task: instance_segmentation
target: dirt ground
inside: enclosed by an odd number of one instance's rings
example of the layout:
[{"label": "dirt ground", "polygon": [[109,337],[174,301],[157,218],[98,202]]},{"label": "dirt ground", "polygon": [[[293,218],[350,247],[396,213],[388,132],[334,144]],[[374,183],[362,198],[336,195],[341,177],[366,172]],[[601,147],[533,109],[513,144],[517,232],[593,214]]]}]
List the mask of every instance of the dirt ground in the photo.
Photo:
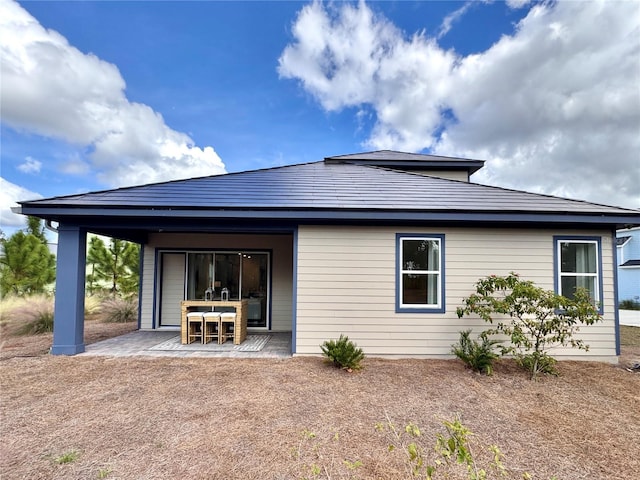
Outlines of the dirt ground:
[{"label": "dirt ground", "polygon": [[[375,425],[388,419],[402,428],[411,421],[422,428],[420,441],[428,461],[433,463],[435,434],[443,431],[442,421],[458,417],[474,434],[472,444],[475,457],[486,466],[489,444],[499,445],[511,478],[521,478],[525,470],[538,479],[632,479],[640,472],[640,375],[623,368],[640,359],[640,328],[623,327],[623,355],[620,366],[587,362],[560,362],[560,377],[545,377],[534,383],[509,360],[499,361],[492,378],[469,372],[458,360],[394,360],[366,359],[362,371],[349,373],[333,368],[318,358],[294,358],[281,360],[79,357],[46,356],[51,336],[4,338],[0,358],[1,415],[0,434],[0,479],[44,478],[61,479],[304,479],[409,479],[401,448],[389,453],[390,435],[375,431]],[[135,325],[87,323],[86,343],[134,329]],[[455,472],[450,478],[465,478]]]}]

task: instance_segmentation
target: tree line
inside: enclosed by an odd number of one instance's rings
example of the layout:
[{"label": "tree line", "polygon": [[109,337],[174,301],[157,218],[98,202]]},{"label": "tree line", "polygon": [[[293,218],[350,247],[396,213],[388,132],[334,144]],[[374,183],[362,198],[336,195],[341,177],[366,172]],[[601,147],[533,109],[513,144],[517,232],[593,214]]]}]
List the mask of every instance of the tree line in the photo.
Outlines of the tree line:
[{"label": "tree line", "polygon": [[[0,231],[0,294],[3,298],[8,295],[25,296],[47,292],[52,289],[56,273],[56,256],[50,252],[45,233],[43,222],[35,217],[28,217],[26,227],[7,238]],[[107,244],[99,237],[90,235],[87,256],[86,290],[88,294],[108,294],[114,296],[127,296],[138,292],[140,246],[134,243],[112,238]]]}]

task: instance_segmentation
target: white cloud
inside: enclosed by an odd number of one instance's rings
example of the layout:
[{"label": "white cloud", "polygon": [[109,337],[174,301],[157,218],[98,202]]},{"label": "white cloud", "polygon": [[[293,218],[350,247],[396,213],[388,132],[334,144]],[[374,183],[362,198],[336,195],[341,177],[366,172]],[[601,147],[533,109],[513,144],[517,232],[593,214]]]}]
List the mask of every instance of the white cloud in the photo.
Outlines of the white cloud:
[{"label": "white cloud", "polygon": [[23,227],[26,223],[26,217],[12,213],[10,208],[17,206],[17,201],[34,200],[42,198],[42,196],[36,193],[30,191],[12,183],[1,177],[0,178],[0,225],[5,232],[7,227]]},{"label": "white cloud", "polygon": [[533,0],[506,0],[506,3],[510,8],[515,9],[521,8],[529,4]]},{"label": "white cloud", "polygon": [[[296,79],[327,110],[372,109],[377,121],[365,147],[420,151],[427,149],[439,154],[487,159],[487,166],[474,177],[477,181],[625,206],[640,208],[640,3],[609,1],[542,3],[532,6],[511,35],[506,35],[484,52],[464,57],[441,48],[435,39],[419,33],[409,38],[365,4],[326,6],[316,2],[302,9],[293,26],[294,42],[287,46],[280,57],[279,73],[283,77]],[[527,2],[511,2],[510,7],[523,7]]]},{"label": "white cloud", "polygon": [[42,166],[42,162],[31,157],[27,156],[22,164],[18,165],[17,169],[24,173],[31,174],[35,174],[40,172]]},{"label": "white cloud", "polygon": [[451,29],[454,23],[464,16],[470,8],[474,5],[474,1],[468,1],[461,7],[445,17],[442,22],[440,28],[438,35],[438,38],[445,36]]},{"label": "white cloud", "polygon": [[161,115],[146,105],[128,101],[125,94],[125,82],[116,66],[100,59],[91,53],[85,54],[69,44],[67,40],[57,32],[45,29],[32,16],[13,1],[2,0],[0,4],[0,27],[3,32],[0,42],[2,121],[13,128],[63,140],[72,144],[89,147],[88,163],[103,183],[113,186],[119,186],[223,173],[226,168],[212,147],[198,148],[188,135],[173,130],[165,124]]}]

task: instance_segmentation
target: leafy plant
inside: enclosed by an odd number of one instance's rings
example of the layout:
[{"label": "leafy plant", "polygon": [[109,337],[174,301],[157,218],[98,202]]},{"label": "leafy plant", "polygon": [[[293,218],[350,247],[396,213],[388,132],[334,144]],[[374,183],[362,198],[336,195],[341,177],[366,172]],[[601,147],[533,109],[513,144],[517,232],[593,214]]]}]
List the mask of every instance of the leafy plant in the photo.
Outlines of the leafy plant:
[{"label": "leafy plant", "polygon": [[111,468],[100,468],[98,472],[98,478],[101,479],[107,478],[110,474],[111,474],[112,470]]},{"label": "leafy plant", "polygon": [[341,334],[339,339],[326,341],[321,346],[321,348],[323,355],[333,362],[336,367],[344,369],[348,371],[357,370],[361,368],[361,363],[365,356],[362,349],[357,347],[355,343],[349,340],[348,336]]},{"label": "leafy plant", "polygon": [[579,331],[579,324],[590,325],[601,320],[598,310],[589,297],[587,290],[580,288],[576,289],[574,298],[570,299],[539,287],[532,282],[521,279],[517,274],[512,272],[506,277],[492,275],[476,282],[476,292],[463,300],[464,306],[457,308],[458,317],[474,314],[478,315],[488,323],[495,323],[495,328],[487,330],[487,334],[506,334],[511,340],[511,346],[500,348],[503,355],[513,353],[521,364],[530,372],[532,381],[536,379],[538,374],[553,366],[553,361],[549,359],[548,350],[557,346],[568,346],[588,351],[588,345],[573,336]]},{"label": "leafy plant", "polygon": [[331,446],[327,448],[330,443],[338,442],[340,438],[338,432],[334,432],[333,437],[321,436],[305,428],[300,434],[300,440],[297,446],[291,448],[291,453],[297,464],[301,464],[303,479],[307,480],[325,478],[329,479],[334,478],[343,478],[349,480],[355,480],[358,478],[352,474],[364,465],[360,460],[352,461],[344,458],[340,463],[335,455],[335,447]]},{"label": "leafy plant", "polygon": [[525,355],[521,355],[516,358],[517,363],[524,369],[530,372],[535,370],[539,373],[557,376],[559,373],[556,367],[556,360],[552,357],[544,353],[535,352]]},{"label": "leafy plant", "polygon": [[65,464],[74,462],[77,458],[78,458],[79,454],[76,450],[72,450],[64,453],[59,456],[55,457],[54,460],[57,464]]},{"label": "leafy plant", "polygon": [[405,460],[406,472],[410,478],[423,478],[427,480],[436,480],[438,474],[442,472],[442,478],[450,478],[450,474],[454,473],[457,466],[462,466],[466,471],[466,479],[471,480],[485,480],[489,478],[489,471],[500,477],[507,477],[507,471],[502,462],[502,453],[496,445],[489,445],[490,459],[484,467],[480,465],[472,448],[470,439],[474,434],[457,418],[453,421],[442,421],[447,434],[438,433],[436,436],[435,451],[437,459],[430,463],[421,440],[422,432],[416,424],[409,423],[402,430],[387,417],[387,421],[376,425],[376,430],[389,434],[392,441],[388,447],[389,452],[399,451],[403,453]]},{"label": "leafy plant", "polygon": [[136,298],[126,298],[114,297],[103,300],[100,310],[102,321],[109,323],[123,323],[136,321],[138,317],[138,302]]},{"label": "leafy plant", "polygon": [[472,330],[460,331],[460,341],[456,344],[452,345],[452,352],[468,366],[474,370],[491,376],[493,372],[493,363],[499,356],[493,349],[495,345],[502,343],[498,340],[489,338],[488,332],[482,332],[479,336],[480,342],[469,338]]}]

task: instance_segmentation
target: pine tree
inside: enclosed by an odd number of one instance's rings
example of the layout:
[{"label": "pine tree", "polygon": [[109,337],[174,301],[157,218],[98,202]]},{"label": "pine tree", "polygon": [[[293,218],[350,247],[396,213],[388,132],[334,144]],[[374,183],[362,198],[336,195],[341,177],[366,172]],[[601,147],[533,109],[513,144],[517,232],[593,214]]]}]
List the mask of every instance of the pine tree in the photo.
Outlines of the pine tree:
[{"label": "pine tree", "polygon": [[43,244],[47,245],[47,240],[44,231],[44,226],[42,220],[36,217],[28,216],[27,221],[26,233],[30,234],[34,236],[40,240]]},{"label": "pine tree", "polygon": [[99,287],[99,282],[105,282],[110,285],[108,289],[112,295],[120,294],[125,295],[137,292],[139,277],[139,245],[119,239],[111,239],[108,249],[100,237],[92,237],[89,244],[89,250],[87,256],[87,262],[90,271],[87,276],[87,287],[90,293],[94,293]]},{"label": "pine tree", "polygon": [[2,251],[0,258],[0,291],[3,296],[9,293],[13,293],[17,295],[25,295],[44,292],[46,286],[55,280],[55,257],[48,249],[43,231],[40,229],[40,235],[18,231],[7,239],[1,239]]}]

